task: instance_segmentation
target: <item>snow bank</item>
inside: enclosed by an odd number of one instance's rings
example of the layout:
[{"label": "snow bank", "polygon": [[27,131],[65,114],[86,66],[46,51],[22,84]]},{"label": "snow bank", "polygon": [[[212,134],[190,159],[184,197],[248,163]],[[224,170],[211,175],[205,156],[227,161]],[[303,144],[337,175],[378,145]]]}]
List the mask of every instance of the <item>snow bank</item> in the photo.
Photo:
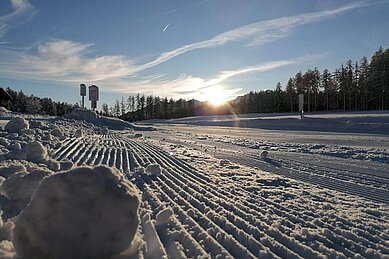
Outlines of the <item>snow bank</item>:
[{"label": "snow bank", "polygon": [[29,129],[29,123],[23,118],[17,117],[12,119],[5,125],[4,130],[10,133],[21,133],[22,129]]},{"label": "snow bank", "polygon": [[92,123],[92,124],[103,127],[107,127],[110,129],[124,130],[125,129],[133,129],[133,125],[132,124],[127,122],[120,119],[101,116],[92,111],[86,110],[75,110],[70,113],[65,115],[64,114],[64,118],[69,119],[80,120]]},{"label": "snow bank", "polygon": [[159,164],[151,164],[146,167],[146,173],[149,175],[159,175],[161,172],[161,168]]},{"label": "snow bank", "polygon": [[14,232],[14,244],[18,256],[25,258],[107,258],[113,255],[118,254],[128,248],[135,235],[139,222],[138,209],[140,201],[139,194],[135,187],[116,170],[103,166],[93,168],[87,167],[81,167],[52,175],[43,179],[36,191],[31,201],[16,220]]}]

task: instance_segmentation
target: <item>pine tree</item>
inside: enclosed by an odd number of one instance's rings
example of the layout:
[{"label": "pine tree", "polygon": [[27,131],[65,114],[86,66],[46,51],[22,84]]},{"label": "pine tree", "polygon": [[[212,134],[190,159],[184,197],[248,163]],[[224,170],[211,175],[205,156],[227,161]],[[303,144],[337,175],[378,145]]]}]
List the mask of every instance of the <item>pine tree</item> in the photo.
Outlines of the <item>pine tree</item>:
[{"label": "pine tree", "polygon": [[296,95],[295,88],[294,80],[293,78],[289,78],[288,82],[286,86],[286,91],[288,98],[288,103],[290,108],[290,112],[292,112],[294,111],[294,107]]}]

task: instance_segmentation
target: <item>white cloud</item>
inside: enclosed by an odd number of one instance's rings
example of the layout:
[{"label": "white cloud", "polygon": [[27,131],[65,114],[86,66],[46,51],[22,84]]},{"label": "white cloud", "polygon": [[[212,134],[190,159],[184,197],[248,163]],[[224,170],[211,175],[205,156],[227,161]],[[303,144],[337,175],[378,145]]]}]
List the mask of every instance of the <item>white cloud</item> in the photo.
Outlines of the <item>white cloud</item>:
[{"label": "white cloud", "polygon": [[11,5],[13,9],[14,10],[10,13],[6,15],[2,16],[0,16],[0,39],[4,37],[5,34],[8,30],[10,26],[14,26],[22,21],[26,21],[27,20],[35,13],[34,11],[34,7],[30,4],[28,0],[10,0]]},{"label": "white cloud", "polygon": [[92,44],[84,44],[61,40],[48,42],[38,46],[36,53],[32,54],[14,51],[9,51],[8,61],[0,63],[0,73],[8,76],[12,76],[20,78],[48,81],[67,82],[94,81],[106,80],[112,78],[119,78],[134,74],[135,69],[132,61],[122,56],[102,56],[94,58],[88,58],[85,56]]},{"label": "white cloud", "polygon": [[225,96],[225,99],[232,99],[240,94],[241,88],[233,87],[228,83],[228,80],[234,77],[238,77],[245,74],[254,73],[260,73],[291,65],[292,65],[314,60],[321,57],[320,55],[317,56],[306,56],[294,59],[273,61],[266,62],[233,70],[223,71],[211,78],[204,78],[183,74],[176,78],[171,80],[166,79],[165,75],[160,75],[139,79],[135,78],[131,80],[110,80],[102,81],[103,84],[108,86],[111,85],[116,87],[110,90],[124,93],[133,92],[137,92],[147,94],[156,94],[162,96],[190,99],[193,98],[200,100],[206,100],[209,93],[219,92]]}]

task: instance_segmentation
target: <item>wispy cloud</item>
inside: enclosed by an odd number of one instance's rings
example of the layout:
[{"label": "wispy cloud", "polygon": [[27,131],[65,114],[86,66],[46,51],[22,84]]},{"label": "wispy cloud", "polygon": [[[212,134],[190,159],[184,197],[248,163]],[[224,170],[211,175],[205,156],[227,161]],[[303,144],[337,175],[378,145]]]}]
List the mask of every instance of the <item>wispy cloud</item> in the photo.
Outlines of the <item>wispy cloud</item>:
[{"label": "wispy cloud", "polygon": [[261,45],[266,43],[273,42],[288,35],[292,29],[302,25],[309,24],[333,17],[339,14],[355,9],[368,6],[379,3],[380,2],[369,1],[358,1],[335,9],[316,12],[306,13],[270,20],[261,21],[236,28],[217,35],[210,39],[189,44],[163,53],[158,57],[152,61],[141,66],[142,69],[146,69],[160,64],[166,62],[175,57],[197,49],[211,48],[227,44],[227,43],[241,41],[245,41],[247,46]]},{"label": "wispy cloud", "polygon": [[87,81],[98,81],[113,78],[120,78],[134,74],[135,68],[132,61],[122,56],[102,56],[94,58],[87,58],[86,55],[92,44],[83,44],[62,40],[44,43],[38,46],[36,53],[32,54],[23,52],[13,51],[8,51],[9,56],[4,56],[3,62],[0,63],[0,73],[6,76],[12,76],[20,78],[50,81],[66,82]]},{"label": "wispy cloud", "polygon": [[[11,5],[13,9],[14,10],[10,13],[6,15],[2,16],[0,16],[0,40],[4,37],[5,33],[9,30],[9,27],[14,26],[22,21],[26,22],[25,21],[32,17],[35,13],[34,7],[30,4],[28,0],[10,0]],[[23,19],[20,18],[23,17]]]},{"label": "wispy cloud", "polygon": [[102,83],[107,86],[114,86],[111,91],[127,93],[130,92],[138,92],[146,94],[156,94],[164,96],[170,96],[189,99],[191,98],[195,98],[199,100],[207,100],[209,97],[209,93],[216,93],[223,94],[226,99],[232,99],[241,93],[242,88],[236,87],[229,83],[229,79],[251,73],[261,73],[287,66],[310,62],[321,57],[320,54],[316,56],[306,56],[298,58],[285,60],[281,60],[265,62],[251,66],[248,66],[231,70],[222,71],[211,78],[204,78],[190,75],[182,74],[178,77],[173,79],[166,79],[165,75],[159,75],[143,78],[142,79],[136,78],[129,80],[116,79],[108,80],[103,80]]},{"label": "wispy cloud", "polygon": [[[145,77],[141,77],[135,73],[139,71],[139,66],[132,61],[122,56],[104,56],[88,58],[87,55],[93,45],[77,43],[63,40],[59,40],[42,44],[38,46],[34,54],[15,51],[2,52],[2,62],[0,62],[0,74],[5,77],[62,83],[70,83],[77,85],[81,82],[90,84],[95,83],[103,85],[105,89],[114,92],[130,92],[157,93],[163,95],[181,97],[187,97],[198,94],[205,91],[210,88],[219,87],[231,78],[240,76],[244,74],[264,72],[290,65],[305,62],[310,56],[294,59],[272,61],[230,70],[223,71],[211,78],[204,78],[183,74],[178,77],[170,80],[166,74],[158,74]],[[240,89],[238,88],[226,89],[232,94],[237,93]]]}]

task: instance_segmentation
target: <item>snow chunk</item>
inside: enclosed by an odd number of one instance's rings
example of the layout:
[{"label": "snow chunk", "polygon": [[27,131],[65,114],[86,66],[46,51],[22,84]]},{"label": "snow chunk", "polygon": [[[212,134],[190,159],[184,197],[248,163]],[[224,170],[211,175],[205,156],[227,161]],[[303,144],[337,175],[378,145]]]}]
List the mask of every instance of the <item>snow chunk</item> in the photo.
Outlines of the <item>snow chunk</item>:
[{"label": "snow chunk", "polygon": [[50,175],[52,172],[45,170],[40,169],[36,169],[30,173],[24,172],[17,173],[12,175],[4,181],[0,189],[3,194],[11,200],[16,203],[16,204],[19,209],[23,209],[27,204],[30,200],[35,190],[41,181],[44,177]]},{"label": "snow chunk", "polygon": [[74,164],[73,163],[72,161],[66,160],[65,161],[61,161],[59,162],[60,166],[60,170],[68,170],[72,168]]},{"label": "snow chunk", "polygon": [[21,133],[21,130],[24,129],[29,129],[29,123],[25,119],[20,117],[17,117],[12,119],[5,125],[4,130],[10,133]]},{"label": "snow chunk", "polygon": [[59,138],[60,139],[64,138],[64,134],[63,133],[60,129],[56,128],[55,128],[53,129],[52,129],[50,133],[52,134],[50,135],[52,135]]},{"label": "snow chunk", "polygon": [[116,170],[105,166],[98,166],[93,168],[87,167],[80,167],[65,172],[54,174],[43,179],[29,204],[16,219],[14,233],[14,243],[18,257],[25,258],[108,258],[113,255],[118,254],[128,248],[135,235],[139,222],[138,210],[140,199],[137,189]]},{"label": "snow chunk", "polygon": [[4,146],[8,146],[10,143],[6,138],[0,137],[0,145]]},{"label": "snow chunk", "polygon": [[8,113],[11,112],[7,109],[3,107],[0,107],[0,114],[4,113]]},{"label": "snow chunk", "polygon": [[[9,220],[5,222],[3,220],[3,211],[0,210],[0,240],[11,240],[12,231],[14,227],[14,223],[13,222]],[[0,257],[0,258],[4,258],[2,257]]]},{"label": "snow chunk", "polygon": [[21,134],[31,135],[35,134],[35,130],[33,129],[22,129],[21,132]]},{"label": "snow chunk", "polygon": [[83,132],[82,129],[77,129],[79,130],[76,130],[74,134],[76,138],[77,136],[78,138],[83,136]]},{"label": "snow chunk", "polygon": [[146,167],[146,173],[149,175],[159,175],[161,172],[161,168],[159,164],[151,164]]},{"label": "snow chunk", "polygon": [[17,150],[20,150],[21,148],[21,144],[17,142],[15,143],[10,144],[7,148],[10,150],[15,150],[13,151]]},{"label": "snow chunk", "polygon": [[172,218],[173,213],[172,209],[169,207],[160,211],[156,216],[156,224],[157,226],[162,225],[167,225],[165,224],[169,223],[171,216]]},{"label": "snow chunk", "polygon": [[268,156],[268,151],[264,150],[260,153],[260,158],[262,159],[266,159]]},{"label": "snow chunk", "polygon": [[221,159],[219,162],[220,166],[224,166],[229,164],[231,162],[229,160],[225,159]]},{"label": "snow chunk", "polygon": [[13,243],[7,240],[4,240],[0,242],[0,258],[5,259],[10,259],[14,258],[14,254],[15,255]]},{"label": "snow chunk", "polygon": [[26,169],[24,165],[18,164],[12,164],[8,166],[4,166],[0,167],[0,176],[5,177],[3,178],[8,178],[9,176],[13,174],[22,172],[26,172]]},{"label": "snow chunk", "polygon": [[44,147],[41,143],[37,141],[32,141],[34,142],[29,142],[26,146],[24,150],[26,154],[26,159],[29,161],[37,163],[42,162],[44,161],[47,156],[47,152],[46,147]]}]

